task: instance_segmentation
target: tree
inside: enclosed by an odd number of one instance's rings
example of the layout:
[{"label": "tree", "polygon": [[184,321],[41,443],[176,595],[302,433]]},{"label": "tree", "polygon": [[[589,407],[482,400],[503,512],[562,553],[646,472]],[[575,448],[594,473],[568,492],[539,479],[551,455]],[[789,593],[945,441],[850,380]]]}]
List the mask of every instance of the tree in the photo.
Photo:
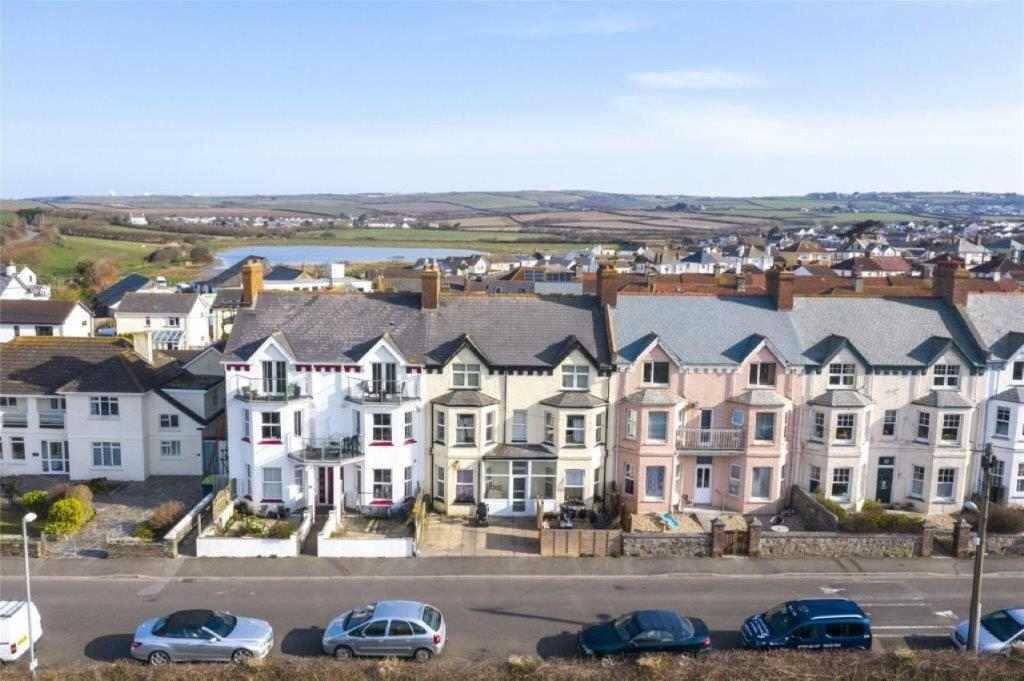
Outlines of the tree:
[{"label": "tree", "polygon": [[194,245],[189,252],[189,259],[195,263],[205,263],[213,260],[213,256],[209,248],[204,245]]},{"label": "tree", "polygon": [[106,288],[116,282],[119,276],[118,268],[108,259],[102,258],[98,260],[83,259],[77,262],[75,269],[75,280],[79,287],[93,292],[97,292]]}]

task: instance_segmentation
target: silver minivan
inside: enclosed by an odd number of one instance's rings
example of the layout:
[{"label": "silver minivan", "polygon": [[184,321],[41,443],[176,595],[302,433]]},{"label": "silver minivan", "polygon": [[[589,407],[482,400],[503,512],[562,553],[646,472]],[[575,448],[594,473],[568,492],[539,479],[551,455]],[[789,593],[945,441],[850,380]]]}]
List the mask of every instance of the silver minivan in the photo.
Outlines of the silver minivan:
[{"label": "silver minivan", "polygon": [[441,653],[446,643],[446,624],[442,613],[432,606],[420,602],[395,600],[372,603],[340,614],[330,621],[323,636],[322,647],[325,653],[339,659],[348,659],[354,656],[376,656],[405,657],[424,662]]}]

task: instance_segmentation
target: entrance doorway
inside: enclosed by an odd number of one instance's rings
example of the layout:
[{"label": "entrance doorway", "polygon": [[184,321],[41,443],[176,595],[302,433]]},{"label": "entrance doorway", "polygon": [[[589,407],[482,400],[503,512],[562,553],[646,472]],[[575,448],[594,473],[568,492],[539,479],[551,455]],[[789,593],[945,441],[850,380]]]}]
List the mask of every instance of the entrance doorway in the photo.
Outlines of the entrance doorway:
[{"label": "entrance doorway", "polygon": [[711,484],[712,472],[712,465],[708,464],[697,464],[695,471],[694,504],[710,504],[712,501]]},{"label": "entrance doorway", "polygon": [[892,490],[894,474],[894,457],[880,457],[876,477],[876,491],[875,500],[883,504],[890,504],[892,501]]},{"label": "entrance doorway", "polygon": [[43,473],[56,474],[67,474],[69,469],[68,452],[68,448],[66,443],[61,441],[42,441],[41,446],[42,460],[41,464]]},{"label": "entrance doorway", "polygon": [[335,494],[333,468],[329,466],[317,466],[317,506],[334,506]]}]

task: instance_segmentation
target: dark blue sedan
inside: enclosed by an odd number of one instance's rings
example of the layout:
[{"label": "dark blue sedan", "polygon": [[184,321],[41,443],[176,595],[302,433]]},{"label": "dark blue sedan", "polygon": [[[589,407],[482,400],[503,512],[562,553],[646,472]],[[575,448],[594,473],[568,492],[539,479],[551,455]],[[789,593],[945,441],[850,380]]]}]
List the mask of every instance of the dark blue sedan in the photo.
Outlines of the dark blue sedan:
[{"label": "dark blue sedan", "polygon": [[578,634],[578,648],[582,655],[595,657],[659,652],[704,655],[710,651],[711,645],[708,628],[701,619],[687,618],[672,610],[639,610],[616,619],[588,627]]}]

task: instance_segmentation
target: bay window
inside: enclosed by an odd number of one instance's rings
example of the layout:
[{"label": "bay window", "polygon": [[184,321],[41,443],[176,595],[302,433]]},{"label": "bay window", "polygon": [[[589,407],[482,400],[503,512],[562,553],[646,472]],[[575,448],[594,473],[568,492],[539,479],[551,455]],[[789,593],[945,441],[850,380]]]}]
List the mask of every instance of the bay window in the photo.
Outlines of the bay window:
[{"label": "bay window", "polygon": [[484,463],[484,499],[507,499],[509,495],[509,470],[510,462],[506,461],[493,461]]},{"label": "bay window", "polygon": [[943,414],[941,434],[941,441],[948,443],[958,443],[960,439],[960,432],[962,420],[962,415],[958,414]]},{"label": "bay window", "polygon": [[414,440],[414,414],[411,410],[404,413],[404,437],[407,442]]},{"label": "bay window", "polygon": [[485,417],[484,436],[485,434],[484,442],[488,444],[495,442],[495,411],[489,411],[485,413]]},{"label": "bay window", "polygon": [[445,444],[446,440],[446,415],[444,411],[439,410],[435,412],[434,433],[434,441],[441,444]]},{"label": "bay window", "polygon": [[654,442],[665,442],[668,438],[668,411],[649,411],[646,416],[647,426],[647,440]]},{"label": "bay window", "polygon": [[414,496],[413,489],[413,469],[410,465],[404,468],[403,475],[403,492],[406,499]]},{"label": "bay window", "polygon": [[812,438],[816,440],[823,441],[825,437],[826,427],[826,415],[822,412],[814,412],[813,417],[812,434]]},{"label": "bay window", "polygon": [[1009,437],[1010,427],[1011,411],[1008,407],[1000,406],[996,408],[995,423],[995,435],[999,437]]},{"label": "bay window", "polygon": [[846,413],[837,415],[834,437],[835,441],[841,443],[850,443],[854,441],[855,425],[855,414]]},{"label": "bay window", "polygon": [[604,428],[605,416],[603,412],[600,412],[595,415],[594,428],[594,437],[595,443],[600,444],[605,443],[605,433]]},{"label": "bay window", "polygon": [[809,465],[808,486],[808,491],[813,494],[819,491],[821,484],[821,467],[814,465]]},{"label": "bay window", "polygon": [[635,492],[635,485],[634,470],[631,463],[624,464],[623,489],[625,494],[632,496]]},{"label": "bay window", "polygon": [[928,441],[930,436],[930,413],[926,412],[919,412],[916,439],[923,441]]},{"label": "bay window", "polygon": [[567,415],[565,429],[565,446],[581,446],[585,445],[585,417],[582,415]]},{"label": "bay window", "polygon": [[581,502],[584,500],[585,478],[586,471],[582,469],[566,469],[565,474],[564,499],[566,502],[575,501]]},{"label": "bay window", "polygon": [[262,469],[263,480],[262,483],[262,501],[269,501],[278,502],[283,499],[282,469],[278,467],[266,467]]},{"label": "bay window", "polygon": [[384,413],[373,414],[372,441],[378,443],[385,443],[390,444],[392,441],[392,433],[391,414]]},{"label": "bay window", "polygon": [[1024,463],[1019,463],[1017,468],[1016,491],[1019,494],[1024,494]]},{"label": "bay window", "polygon": [[638,419],[637,411],[632,409],[627,410],[626,437],[629,439],[636,439],[637,435],[638,425],[637,423]]},{"label": "bay window", "polygon": [[755,418],[755,440],[766,442],[772,442],[775,438],[775,414],[771,412],[758,412]]},{"label": "bay window", "polygon": [[443,501],[446,501],[445,474],[445,467],[440,465],[435,466],[434,489],[434,493],[435,497]]},{"label": "bay window", "polygon": [[736,464],[731,464],[729,468],[728,489],[728,494],[731,496],[738,496],[740,492],[741,476],[741,467]]},{"label": "bay window", "polygon": [[470,414],[461,413],[456,415],[456,446],[473,446],[475,443],[475,414]]},{"label": "bay window", "polygon": [[455,503],[459,503],[470,504],[475,503],[475,474],[473,469],[459,469],[456,474]]},{"label": "bay window", "polygon": [[850,497],[850,487],[852,472],[852,468],[837,468],[833,470],[830,496],[835,499],[843,501],[848,501]]},{"label": "bay window", "polygon": [[752,467],[751,490],[751,497],[757,499],[769,499],[771,495],[772,467]]},{"label": "bay window", "polygon": [[910,492],[910,496],[923,500],[925,480],[925,467],[915,465],[912,468],[912,475]]},{"label": "bay window", "polygon": [[955,486],[956,469],[952,468],[942,468],[937,471],[936,498],[948,501],[953,499]]},{"label": "bay window", "polygon": [[544,442],[548,444],[553,444],[555,439],[555,431],[554,414],[547,410],[544,414]]},{"label": "bay window", "polygon": [[[530,463],[530,496],[545,499],[555,499],[556,474],[556,463],[547,461],[534,461]],[[527,462],[514,462],[517,464]],[[513,469],[513,473],[517,472]]]},{"label": "bay window", "polygon": [[664,498],[665,494],[665,484],[666,470],[665,466],[647,466],[645,469],[645,491],[644,498],[650,500],[660,500]]}]

